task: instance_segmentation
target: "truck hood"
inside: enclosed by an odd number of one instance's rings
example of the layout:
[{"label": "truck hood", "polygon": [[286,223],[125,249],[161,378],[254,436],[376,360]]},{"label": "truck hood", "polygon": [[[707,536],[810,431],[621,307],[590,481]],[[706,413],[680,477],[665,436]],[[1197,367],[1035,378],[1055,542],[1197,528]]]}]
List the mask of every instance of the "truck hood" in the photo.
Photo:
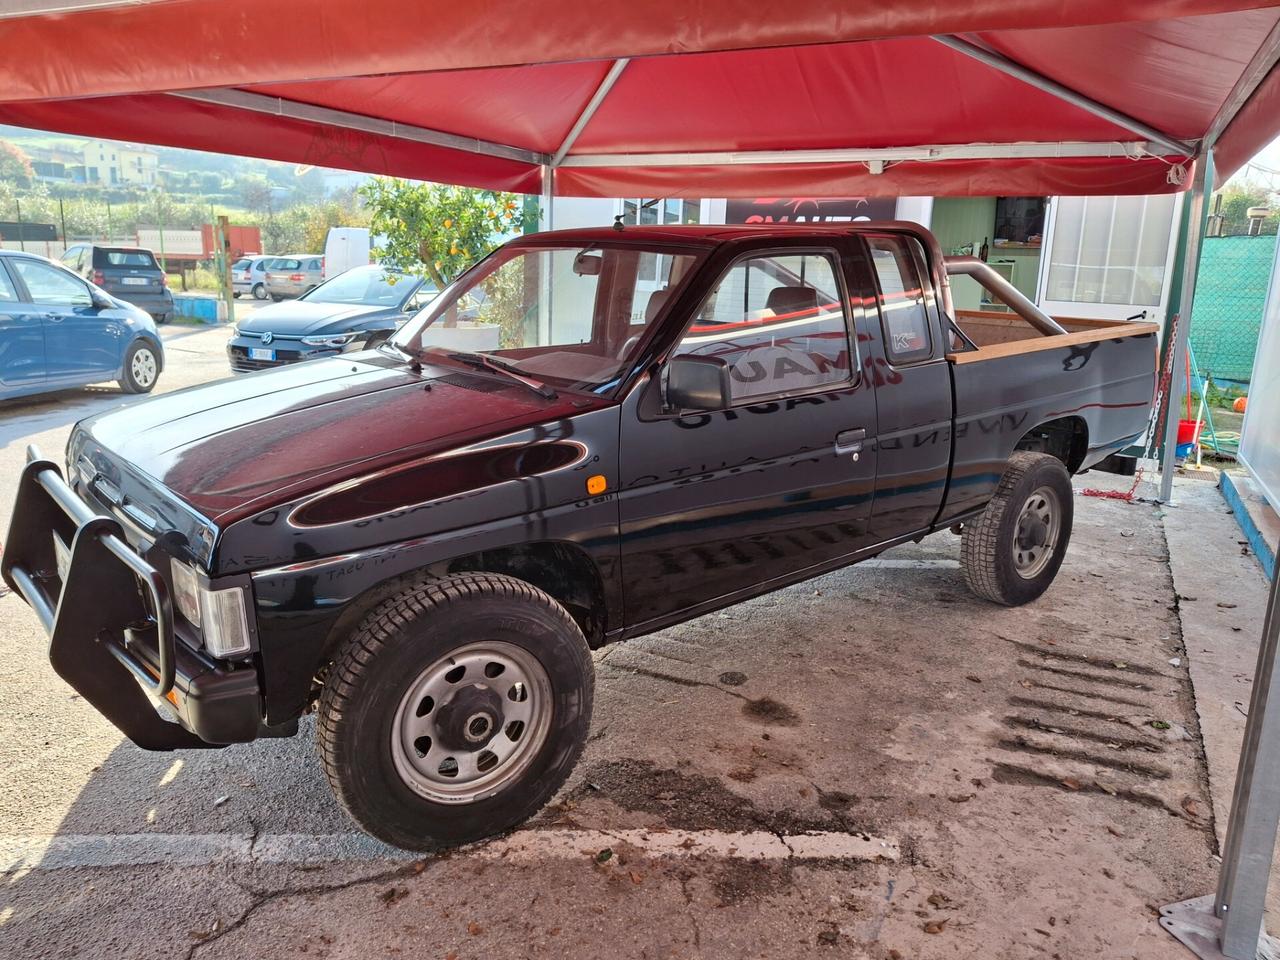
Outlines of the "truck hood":
[{"label": "truck hood", "polygon": [[110,477],[124,464],[158,482],[219,528],[336,483],[419,458],[608,404],[602,398],[566,393],[550,401],[511,379],[449,365],[425,365],[417,372],[404,362],[368,350],[338,358],[288,366],[171,393],[81,422],[77,430],[90,442],[78,444],[97,470]]}]

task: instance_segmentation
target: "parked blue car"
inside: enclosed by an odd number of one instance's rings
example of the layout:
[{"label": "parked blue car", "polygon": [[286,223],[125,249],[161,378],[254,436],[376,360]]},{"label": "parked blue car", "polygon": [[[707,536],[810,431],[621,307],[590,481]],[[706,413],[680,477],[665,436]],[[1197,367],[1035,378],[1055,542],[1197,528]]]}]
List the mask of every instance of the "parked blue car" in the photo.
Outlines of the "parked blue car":
[{"label": "parked blue car", "polygon": [[0,400],[117,379],[125,393],[150,393],[164,365],[163,346],[152,317],[140,308],[116,298],[79,277],[61,265],[37,255],[11,251],[0,251]]}]

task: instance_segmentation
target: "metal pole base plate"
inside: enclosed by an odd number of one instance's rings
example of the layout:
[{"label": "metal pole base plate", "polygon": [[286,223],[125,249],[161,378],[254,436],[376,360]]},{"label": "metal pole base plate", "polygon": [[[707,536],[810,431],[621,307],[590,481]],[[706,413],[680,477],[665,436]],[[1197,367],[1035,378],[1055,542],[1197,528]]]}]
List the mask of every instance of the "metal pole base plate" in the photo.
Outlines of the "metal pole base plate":
[{"label": "metal pole base plate", "polygon": [[1215,896],[1208,895],[1161,907],[1159,923],[1162,927],[1202,960],[1280,960],[1280,941],[1260,931],[1256,958],[1230,958],[1222,952],[1220,945],[1221,920],[1213,913]]}]

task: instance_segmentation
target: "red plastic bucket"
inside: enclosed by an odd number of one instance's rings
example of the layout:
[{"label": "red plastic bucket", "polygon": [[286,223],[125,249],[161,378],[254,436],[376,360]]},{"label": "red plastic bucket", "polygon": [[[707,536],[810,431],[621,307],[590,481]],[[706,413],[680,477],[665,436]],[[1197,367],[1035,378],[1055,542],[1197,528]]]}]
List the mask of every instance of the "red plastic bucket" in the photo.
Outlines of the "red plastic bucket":
[{"label": "red plastic bucket", "polygon": [[1180,445],[1193,443],[1197,440],[1199,433],[1204,421],[1183,419],[1179,421],[1177,436],[1177,444]]}]

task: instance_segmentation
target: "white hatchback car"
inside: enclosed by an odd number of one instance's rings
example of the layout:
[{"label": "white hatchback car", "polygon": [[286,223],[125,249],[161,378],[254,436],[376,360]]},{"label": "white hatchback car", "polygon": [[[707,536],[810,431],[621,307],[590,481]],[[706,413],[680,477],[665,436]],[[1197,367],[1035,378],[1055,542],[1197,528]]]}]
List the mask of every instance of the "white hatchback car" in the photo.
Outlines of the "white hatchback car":
[{"label": "white hatchback car", "polygon": [[239,258],[231,267],[233,296],[238,297],[245,294],[252,294],[255,299],[262,300],[267,299],[265,276],[267,264],[275,258],[270,256],[252,256]]}]

